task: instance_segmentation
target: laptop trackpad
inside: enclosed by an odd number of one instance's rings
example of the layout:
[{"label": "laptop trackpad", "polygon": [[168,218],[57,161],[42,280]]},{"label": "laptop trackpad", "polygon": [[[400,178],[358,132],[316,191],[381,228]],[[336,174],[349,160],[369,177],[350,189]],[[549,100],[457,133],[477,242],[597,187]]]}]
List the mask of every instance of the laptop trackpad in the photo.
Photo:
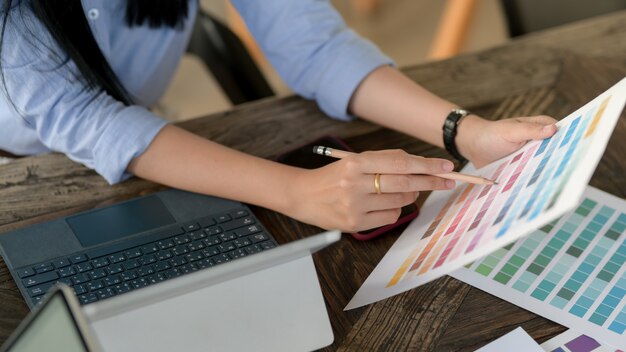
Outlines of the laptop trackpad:
[{"label": "laptop trackpad", "polygon": [[140,350],[161,351],[224,351],[228,350],[251,351],[299,351],[319,349],[332,343],[333,336],[311,255],[294,260],[163,301],[91,323],[102,348],[107,351],[136,351]]},{"label": "laptop trackpad", "polygon": [[139,233],[175,223],[175,219],[158,196],[154,195],[143,198],[140,198],[74,216],[68,217],[66,221],[83,247],[89,247],[102,243],[117,240],[129,235]]}]

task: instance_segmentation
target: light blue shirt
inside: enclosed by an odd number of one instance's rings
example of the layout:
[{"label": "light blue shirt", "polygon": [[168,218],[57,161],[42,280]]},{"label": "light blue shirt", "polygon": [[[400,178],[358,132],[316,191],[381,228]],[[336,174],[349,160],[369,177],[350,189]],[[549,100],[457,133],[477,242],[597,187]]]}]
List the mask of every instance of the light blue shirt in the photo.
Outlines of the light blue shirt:
[{"label": "light blue shirt", "polygon": [[[13,105],[2,95],[0,99],[0,149],[20,155],[34,154],[56,151],[95,170],[110,183],[116,183],[130,176],[126,171],[128,163],[144,151],[167,122],[147,110],[163,94],[186,48],[197,10],[197,1],[190,1],[190,13],[182,29],[138,27],[128,27],[125,23],[126,0],[82,0],[83,9],[95,39],[107,61],[137,105],[126,106],[105,93],[88,90],[80,78],[78,70],[71,60],[60,66],[50,56],[67,57],[30,12],[11,11],[7,24],[1,56],[7,90]],[[269,60],[293,90],[307,99],[314,99],[325,113],[337,119],[350,120],[347,107],[351,96],[361,81],[374,69],[392,62],[373,45],[350,30],[328,0],[232,0]]]}]

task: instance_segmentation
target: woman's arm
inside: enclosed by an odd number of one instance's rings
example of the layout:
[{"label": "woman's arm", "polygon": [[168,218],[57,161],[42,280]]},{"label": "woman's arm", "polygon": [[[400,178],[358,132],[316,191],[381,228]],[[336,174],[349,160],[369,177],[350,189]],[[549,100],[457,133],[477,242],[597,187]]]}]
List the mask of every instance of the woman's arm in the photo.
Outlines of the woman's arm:
[{"label": "woman's arm", "polygon": [[[400,214],[400,208],[415,201],[419,191],[452,188],[455,182],[431,176],[419,175],[448,172],[454,167],[450,161],[439,159],[428,159],[409,155],[401,151],[385,151],[362,153],[334,162],[323,168],[308,170],[287,166],[236,151],[202,138],[175,126],[166,126],[157,136],[147,150],[130,163],[128,170],[137,176],[176,188],[233,199],[275,210],[299,220],[328,229],[335,228],[352,232],[384,225],[395,222]],[[383,194],[376,194],[374,184],[375,173],[381,173],[380,185]]]},{"label": "woman's arm", "polygon": [[[446,117],[456,105],[441,98],[426,90],[392,67],[382,65],[364,79],[353,95],[349,105],[350,111],[356,115],[373,122],[408,134],[437,146],[443,147],[443,135],[442,128]],[[491,122],[474,114],[465,117],[460,123],[455,141],[460,153],[479,167],[509,154],[518,149],[529,140],[547,138],[556,132],[555,119],[545,116],[522,117]]]}]

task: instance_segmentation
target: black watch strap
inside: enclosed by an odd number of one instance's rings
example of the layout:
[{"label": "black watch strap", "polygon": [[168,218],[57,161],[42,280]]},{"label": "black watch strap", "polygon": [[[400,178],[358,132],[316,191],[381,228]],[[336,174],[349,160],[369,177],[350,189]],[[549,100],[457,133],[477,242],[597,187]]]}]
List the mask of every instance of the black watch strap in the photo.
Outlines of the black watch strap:
[{"label": "black watch strap", "polygon": [[465,162],[466,160],[458,151],[456,147],[455,140],[457,133],[457,128],[462,118],[468,115],[469,111],[462,109],[453,109],[447,116],[443,126],[443,139],[445,148],[453,157],[461,162]]}]

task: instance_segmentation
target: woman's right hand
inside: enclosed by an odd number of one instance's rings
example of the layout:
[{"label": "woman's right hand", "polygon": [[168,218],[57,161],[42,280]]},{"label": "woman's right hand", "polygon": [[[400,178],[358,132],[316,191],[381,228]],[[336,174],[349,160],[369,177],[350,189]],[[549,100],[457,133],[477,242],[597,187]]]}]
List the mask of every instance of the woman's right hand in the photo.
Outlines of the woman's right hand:
[{"label": "woman's right hand", "polygon": [[[449,172],[453,170],[454,164],[446,159],[425,158],[409,154],[401,150],[384,150],[367,152],[352,155],[332,163],[324,167],[312,170],[302,169],[288,186],[288,194],[290,195],[289,208],[282,212],[287,215],[304,222],[326,229],[339,229],[345,232],[356,232],[393,223],[398,220],[402,207],[416,201],[420,191],[441,190],[454,188],[456,182],[429,175]],[[380,195],[375,190],[375,174],[380,174],[379,183]]]}]

